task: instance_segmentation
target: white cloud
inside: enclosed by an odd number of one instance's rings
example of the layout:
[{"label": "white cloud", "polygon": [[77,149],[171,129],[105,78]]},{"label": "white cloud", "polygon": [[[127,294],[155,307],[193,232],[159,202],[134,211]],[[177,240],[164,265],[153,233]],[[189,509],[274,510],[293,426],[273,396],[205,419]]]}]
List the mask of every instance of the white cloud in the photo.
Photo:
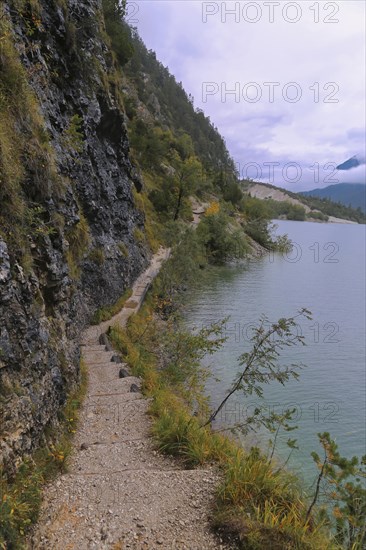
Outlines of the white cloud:
[{"label": "white cloud", "polygon": [[[364,37],[365,3],[356,1],[324,2],[288,2],[272,3],[275,10],[274,22],[270,24],[268,2],[217,2],[140,0],[138,17],[140,33],[148,48],[156,51],[158,57],[194,97],[196,106],[202,108],[222,133],[234,158],[241,166],[250,161],[261,163],[275,160],[283,166],[288,161],[298,162],[306,173],[306,167],[318,162],[321,167],[330,162],[338,164],[364,149],[365,92],[365,52]],[[239,85],[240,94],[245,93],[248,82],[256,82],[263,95],[257,103],[245,101],[242,94],[237,104],[233,95],[226,95],[226,102],[222,102],[221,92]],[[295,82],[302,95],[297,104],[286,101],[282,95],[288,82]],[[218,88],[217,94],[202,102],[202,86],[203,82],[215,82]],[[239,4],[240,13],[239,22],[229,15],[225,24],[221,20],[224,15],[221,6],[232,9]],[[274,102],[269,102],[269,87],[263,85],[267,82],[280,82],[274,89]],[[295,185],[299,188],[314,188],[314,181],[304,178]],[[292,19],[301,8],[301,17],[297,23],[285,22],[283,14]],[[202,12],[217,9],[218,13],[207,17],[207,23],[202,22]],[[242,17],[254,18],[262,9],[262,15],[258,23],[249,23]],[[319,186],[327,185],[325,177],[329,172],[323,170]],[[314,23],[314,9],[318,6],[320,23]],[[325,17],[339,19],[339,23],[324,23]],[[287,91],[291,98],[297,90],[291,86]],[[295,188],[285,181],[279,179],[276,183]],[[338,103],[324,103],[328,99],[337,99]],[[248,94],[253,93],[255,88],[247,88]]]}]

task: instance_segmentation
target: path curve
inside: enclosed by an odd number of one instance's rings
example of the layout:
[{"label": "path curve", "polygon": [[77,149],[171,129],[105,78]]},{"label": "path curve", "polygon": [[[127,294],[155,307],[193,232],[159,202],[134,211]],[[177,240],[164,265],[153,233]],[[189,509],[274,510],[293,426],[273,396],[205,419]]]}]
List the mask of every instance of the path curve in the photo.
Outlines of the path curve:
[{"label": "path curve", "polygon": [[116,325],[125,326],[130,316],[138,311],[152,282],[159,272],[162,264],[170,256],[170,249],[160,247],[157,253],[152,258],[148,267],[136,280],[132,287],[132,294],[127,303],[128,304],[135,303],[135,307],[123,307],[122,310],[109,320],[103,322],[98,325],[89,327],[84,333],[82,339],[82,345],[99,345],[99,336],[107,331],[109,326]]}]

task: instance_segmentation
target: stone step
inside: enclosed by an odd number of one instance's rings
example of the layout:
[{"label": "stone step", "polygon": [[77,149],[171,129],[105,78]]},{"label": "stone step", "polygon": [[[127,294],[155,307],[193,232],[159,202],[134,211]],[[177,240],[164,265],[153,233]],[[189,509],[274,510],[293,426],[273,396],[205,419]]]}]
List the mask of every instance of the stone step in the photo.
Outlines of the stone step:
[{"label": "stone step", "polygon": [[[138,435],[148,435],[150,427],[147,422],[141,427],[142,414],[144,417],[148,411],[148,403],[142,398],[141,394],[127,393],[117,395],[109,394],[100,396],[96,395],[85,404],[82,415],[83,425],[80,430],[78,436],[80,441],[88,442],[129,439],[134,438]],[[119,401],[115,401],[118,397]]]},{"label": "stone step", "polygon": [[82,355],[84,359],[88,362],[103,362],[110,361],[113,356],[118,354],[114,353],[116,352],[103,350],[101,351],[86,351],[88,352],[83,351]]},{"label": "stone step", "polygon": [[102,361],[88,361],[87,365],[89,369],[90,370],[99,369],[103,369],[104,366],[107,370],[110,367],[114,367],[116,368],[128,370],[128,365],[125,363],[116,363],[113,361],[106,359],[108,360]]},{"label": "stone step", "polygon": [[124,363],[118,363],[113,361],[112,362],[110,358],[105,358],[104,360],[100,359],[101,360],[90,361],[86,361],[88,369],[92,369],[105,366],[113,365],[122,368],[126,368]]},{"label": "stone step", "polygon": [[101,382],[97,380],[90,381],[90,390],[93,392],[92,396],[111,396],[113,402],[114,396],[119,395],[134,394],[141,396],[141,392],[131,392],[130,390],[132,384],[135,384],[133,377],[129,377],[124,379],[115,378]]},{"label": "stone step", "polygon": [[119,384],[119,380],[116,379],[108,381],[102,383],[95,381],[91,383],[91,391],[93,392],[93,396],[101,396],[108,395],[112,394],[116,392],[125,396],[130,393],[131,384],[127,386]]},{"label": "stone step", "polygon": [[81,344],[81,350],[82,352],[87,351],[105,351],[105,345],[99,345],[101,344],[95,345],[97,344],[93,345]]},{"label": "stone step", "polygon": [[106,366],[113,365],[121,368],[125,368],[124,364],[111,361],[109,358],[107,358],[103,360],[89,361],[86,362],[86,365],[89,371],[94,369],[95,368],[100,368],[104,367],[109,368]]},{"label": "stone step", "polygon": [[106,360],[102,361],[91,361],[87,365],[91,367],[91,369],[97,368],[101,369],[104,367],[109,368],[107,367],[113,366],[118,369],[124,368],[123,369],[128,371],[130,371],[129,366],[124,362],[118,363],[107,358]]},{"label": "stone step", "polygon": [[119,384],[110,385],[104,393],[101,388],[94,387],[90,388],[90,395],[86,398],[85,405],[85,410],[102,408],[101,409],[114,407],[123,408],[132,402],[139,401],[142,407],[148,408],[149,402],[144,399],[141,393],[130,392],[131,385],[139,381],[133,377],[123,379],[119,379]]},{"label": "stone step", "polygon": [[[80,500],[80,491],[82,490],[83,496],[91,505],[91,510],[85,509],[85,514],[90,514],[91,519],[95,521],[96,511],[106,512],[106,517],[110,518],[108,511],[112,508],[114,515],[120,515],[121,524],[126,516],[126,495],[134,495],[128,499],[128,517],[144,517],[147,524],[147,518],[151,518],[153,509],[152,526],[156,525],[160,517],[165,519],[173,516],[171,493],[182,495],[182,486],[189,485],[196,488],[195,499],[199,500],[200,493],[204,487],[213,487],[210,479],[212,475],[209,470],[182,470],[141,467],[128,464],[126,467],[121,465],[114,470],[106,471],[103,466],[97,466],[95,470],[69,472],[68,477],[68,504],[71,509],[78,509],[78,504]],[[76,533],[82,543],[84,539],[82,529],[77,529]],[[164,495],[157,506],[156,492]],[[59,490],[61,500],[65,498],[63,486]],[[197,550],[196,546],[183,546],[179,548],[190,548]],[[130,518],[126,526],[130,528],[133,523]],[[173,546],[164,546],[161,548],[173,548]],[[156,491],[146,489],[155,487]],[[141,545],[134,548],[142,549]],[[219,548],[214,545],[209,548]],[[66,534],[71,530],[65,530]],[[191,510],[188,506],[187,511]]]},{"label": "stone step", "polygon": [[106,350],[104,346],[103,349],[96,350],[92,350],[88,348],[85,348],[81,350],[83,355],[89,358],[92,358],[96,356],[103,356],[103,354],[108,354],[113,355],[117,353],[112,349],[108,350]]},{"label": "stone step", "polygon": [[[139,475],[148,474],[156,474],[163,473],[178,472],[178,469],[168,470],[158,470],[158,463],[154,469],[153,464],[150,468],[138,455],[136,457],[130,456],[130,460],[135,460],[135,467],[127,464],[125,468],[123,467],[125,463],[123,455],[120,451],[117,456],[109,452],[112,448],[105,447],[109,457],[108,466],[105,465],[105,461],[98,456],[99,460],[93,460],[93,456],[90,456],[89,460],[89,464],[79,468],[79,471],[71,474],[72,475],[81,477],[82,476],[102,479],[108,476],[115,476],[122,474],[130,473]],[[182,477],[182,481],[186,478]]]},{"label": "stone step", "polygon": [[119,373],[120,369],[116,363],[110,362],[103,364],[98,364],[90,367],[88,373],[89,381],[96,380],[103,382],[108,381],[112,379],[119,379]]}]

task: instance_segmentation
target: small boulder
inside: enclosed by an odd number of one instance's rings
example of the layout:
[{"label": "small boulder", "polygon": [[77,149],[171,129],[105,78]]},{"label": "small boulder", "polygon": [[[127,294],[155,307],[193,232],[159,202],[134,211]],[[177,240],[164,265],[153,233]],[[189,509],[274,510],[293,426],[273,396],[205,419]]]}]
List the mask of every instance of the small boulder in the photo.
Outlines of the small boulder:
[{"label": "small boulder", "polygon": [[130,392],[135,393],[136,393],[140,392],[140,388],[135,384],[132,384],[130,388]]},{"label": "small boulder", "polygon": [[129,372],[126,369],[122,368],[119,371],[119,378],[125,378],[130,376]]}]

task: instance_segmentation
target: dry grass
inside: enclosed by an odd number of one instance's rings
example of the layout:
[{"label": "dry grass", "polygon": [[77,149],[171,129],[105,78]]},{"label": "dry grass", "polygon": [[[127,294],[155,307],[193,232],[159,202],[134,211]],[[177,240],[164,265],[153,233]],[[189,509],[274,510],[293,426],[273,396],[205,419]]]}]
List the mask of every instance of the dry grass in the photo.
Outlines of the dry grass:
[{"label": "dry grass", "polygon": [[42,492],[45,484],[61,473],[66,471],[72,448],[72,437],[75,432],[78,420],[78,411],[86,394],[87,386],[87,374],[85,366],[81,361],[80,370],[80,383],[70,395],[62,412],[61,430],[48,432],[47,436],[48,444],[37,450],[32,457],[24,460],[18,468],[15,477],[10,480],[6,473],[0,470],[0,549],[24,548],[24,538],[29,527],[37,520],[42,500]]},{"label": "dry grass", "polygon": [[[11,246],[13,252],[28,268],[31,261],[29,235],[36,237],[34,230],[27,222],[30,203],[36,203],[46,198],[61,196],[64,190],[62,178],[57,173],[55,157],[36,96],[28,83],[27,74],[20,61],[18,52],[14,45],[11,25],[0,6],[0,69],[1,73],[0,86],[0,214],[1,232]],[[38,2],[33,0],[23,17],[25,22],[30,17],[29,26],[38,24],[37,16]],[[25,9],[26,2],[19,1],[17,5],[18,9]]]},{"label": "dry grass", "polygon": [[144,380],[143,387],[146,394],[153,398],[150,413],[154,416],[153,435],[161,452],[179,457],[188,468],[214,462],[222,469],[223,480],[217,494],[213,523],[220,531],[236,539],[240,548],[256,550],[266,548],[286,550],[294,549],[325,550],[338,549],[337,545],[332,543],[329,532],[322,522],[315,517],[309,525],[304,522],[307,506],[302,497],[301,487],[295,476],[285,470],[277,471],[257,449],[247,454],[235,441],[224,435],[213,433],[209,427],[203,428],[201,419],[192,415],[179,390],[159,368],[159,354],[154,352],[157,335],[153,335],[152,308],[153,301],[151,295],[140,312],[130,319],[127,329],[112,328],[111,337],[114,344],[123,354],[133,373]]}]

